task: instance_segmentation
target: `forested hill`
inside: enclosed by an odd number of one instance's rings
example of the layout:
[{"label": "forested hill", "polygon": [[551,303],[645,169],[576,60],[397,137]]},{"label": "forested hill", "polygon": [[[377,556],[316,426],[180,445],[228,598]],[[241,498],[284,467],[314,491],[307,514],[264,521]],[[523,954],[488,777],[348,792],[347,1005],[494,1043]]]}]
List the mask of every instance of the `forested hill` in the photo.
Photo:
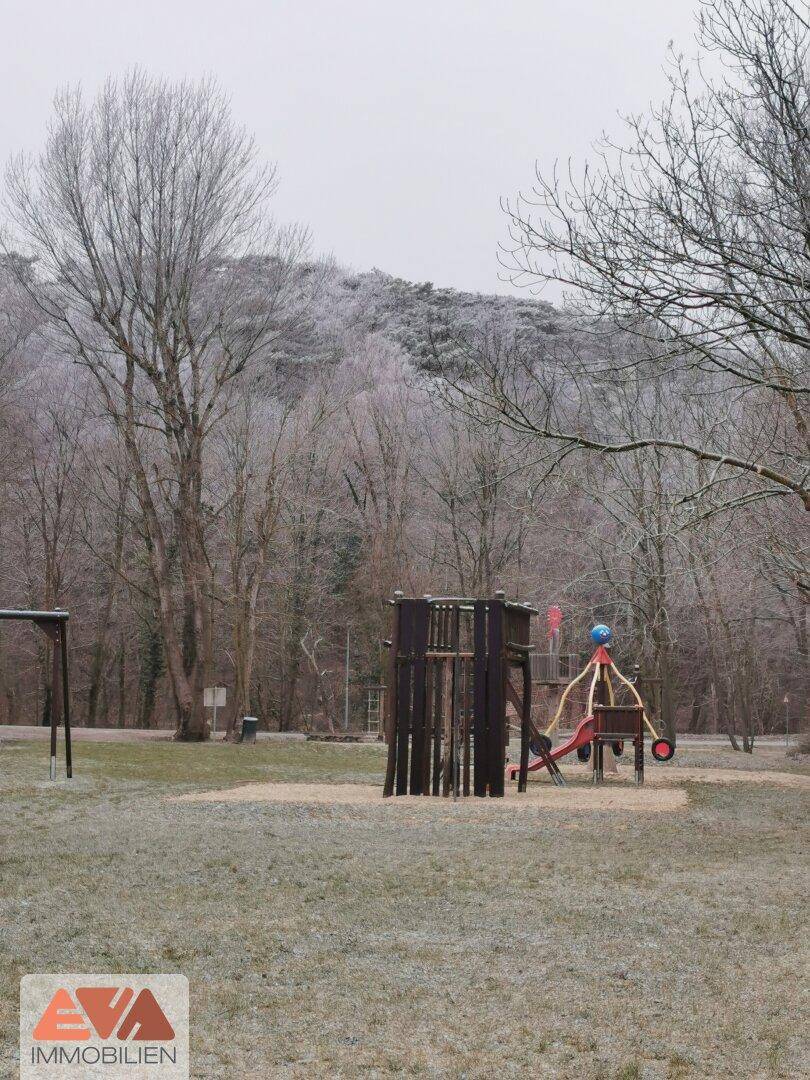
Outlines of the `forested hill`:
[{"label": "forested hill", "polygon": [[381,334],[402,347],[416,367],[431,370],[436,354],[448,339],[466,335],[488,323],[500,323],[516,333],[539,338],[560,333],[562,320],[559,313],[550,303],[525,295],[505,296],[466,292],[447,287],[435,287],[431,282],[413,283],[377,270],[359,273],[336,267],[328,276],[322,287],[318,321],[329,325],[334,321],[359,334]]}]

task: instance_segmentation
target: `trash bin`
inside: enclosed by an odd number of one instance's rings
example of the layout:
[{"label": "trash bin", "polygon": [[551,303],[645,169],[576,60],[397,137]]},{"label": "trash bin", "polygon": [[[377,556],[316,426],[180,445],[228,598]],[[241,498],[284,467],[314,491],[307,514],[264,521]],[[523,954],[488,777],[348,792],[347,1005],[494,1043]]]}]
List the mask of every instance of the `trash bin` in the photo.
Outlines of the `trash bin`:
[{"label": "trash bin", "polygon": [[240,742],[252,744],[256,743],[256,734],[258,721],[256,717],[248,716],[243,717]]}]

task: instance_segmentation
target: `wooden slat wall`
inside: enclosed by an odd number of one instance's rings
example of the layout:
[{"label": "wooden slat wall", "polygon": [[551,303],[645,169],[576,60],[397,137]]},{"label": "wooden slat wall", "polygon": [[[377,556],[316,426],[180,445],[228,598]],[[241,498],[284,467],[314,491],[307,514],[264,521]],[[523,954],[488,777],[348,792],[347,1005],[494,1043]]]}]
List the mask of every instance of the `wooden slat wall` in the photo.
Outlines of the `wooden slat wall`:
[{"label": "wooden slat wall", "polygon": [[608,739],[616,736],[628,738],[643,735],[643,710],[638,706],[614,706],[595,704],[594,708],[595,732]]},{"label": "wooden slat wall", "polygon": [[[521,791],[525,786],[525,764],[531,720],[531,675],[528,654],[508,646],[529,644],[530,613],[509,608],[500,595],[491,600],[474,600],[471,611],[454,602],[433,604],[426,598],[402,598],[396,599],[388,680],[385,727],[389,750],[383,794],[451,794],[455,781],[455,759],[459,765],[460,793],[499,797],[504,794],[504,776],[508,726],[506,722],[506,676],[509,663],[522,668],[524,686],[520,705],[522,740],[521,755]],[[454,732],[456,715],[460,732]]]}]

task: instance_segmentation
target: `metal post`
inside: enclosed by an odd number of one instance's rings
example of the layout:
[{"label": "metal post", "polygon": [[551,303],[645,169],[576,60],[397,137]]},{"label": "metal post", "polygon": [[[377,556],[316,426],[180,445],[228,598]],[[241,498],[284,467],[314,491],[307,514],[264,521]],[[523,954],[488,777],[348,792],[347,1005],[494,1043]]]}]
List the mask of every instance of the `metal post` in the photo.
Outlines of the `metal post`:
[{"label": "metal post", "polygon": [[72,761],[71,738],[70,709],[69,676],[67,641],[67,620],[61,622],[60,631],[61,671],[62,679],[63,709],[63,717],[65,740],[66,777],[72,779]]},{"label": "metal post", "polygon": [[346,633],[345,660],[345,687],[344,710],[344,730],[348,730],[349,722],[349,683],[350,661],[350,628],[347,624]]},{"label": "metal post", "polygon": [[787,751],[789,748],[789,695],[785,694],[783,700],[785,707],[785,745]]},{"label": "metal post", "polygon": [[59,715],[59,695],[61,688],[59,684],[60,652],[59,653],[60,627],[56,623],[55,630],[51,638],[52,660],[50,720],[50,779],[55,782],[56,778],[57,730]]},{"label": "metal post", "polygon": [[214,693],[213,705],[212,726],[212,737],[216,735],[217,704],[217,700],[216,687]]},{"label": "metal post", "polygon": [[457,801],[460,791],[461,733],[460,706],[461,708],[460,689],[460,605],[455,605],[454,612],[453,634],[454,638],[454,654],[452,664],[452,718],[451,753],[453,800]]}]

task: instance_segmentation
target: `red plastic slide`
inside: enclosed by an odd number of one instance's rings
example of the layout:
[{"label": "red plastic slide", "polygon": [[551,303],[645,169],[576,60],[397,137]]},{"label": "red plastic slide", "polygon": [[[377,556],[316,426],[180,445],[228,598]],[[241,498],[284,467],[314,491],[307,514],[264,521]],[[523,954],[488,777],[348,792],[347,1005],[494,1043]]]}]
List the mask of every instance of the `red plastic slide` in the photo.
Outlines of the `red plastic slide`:
[{"label": "red plastic slide", "polygon": [[[554,761],[565,756],[591,741],[593,736],[594,723],[593,716],[588,716],[580,721],[570,738],[550,751],[548,756]],[[510,763],[507,767],[507,779],[512,780],[516,779],[519,773],[519,763]],[[528,771],[534,771],[545,766],[541,757],[535,757],[529,759]]]}]

